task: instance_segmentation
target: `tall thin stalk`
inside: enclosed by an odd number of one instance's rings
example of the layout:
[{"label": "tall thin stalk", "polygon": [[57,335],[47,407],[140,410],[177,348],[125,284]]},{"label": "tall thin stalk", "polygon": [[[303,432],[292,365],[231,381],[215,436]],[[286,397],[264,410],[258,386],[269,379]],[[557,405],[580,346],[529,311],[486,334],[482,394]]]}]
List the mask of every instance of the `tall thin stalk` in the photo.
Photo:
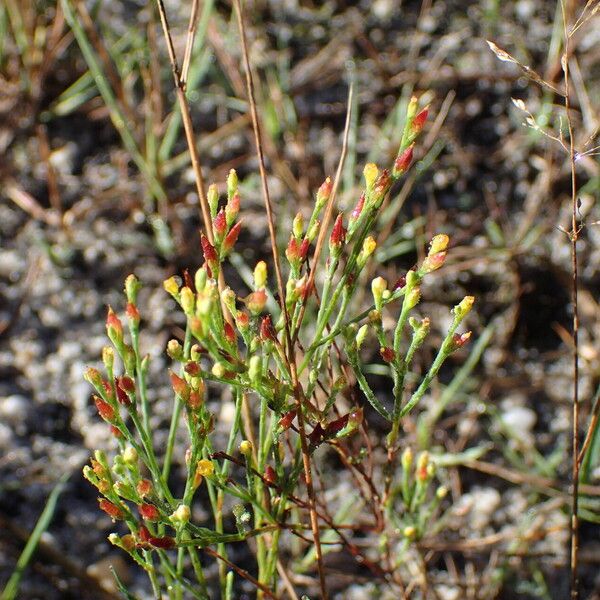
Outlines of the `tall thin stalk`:
[{"label": "tall thin stalk", "polygon": [[312,477],[310,456],[306,434],[303,410],[304,402],[304,393],[298,378],[293,341],[291,337],[290,320],[286,305],[286,297],[281,270],[273,217],[265,166],[261,134],[255,97],[244,22],[242,10],[239,0],[233,0],[236,14],[246,74],[246,89],[251,113],[263,193],[263,197],[266,211],[280,303],[284,321],[285,334],[287,345],[287,356],[289,369],[291,373],[294,394],[298,407],[298,426],[300,439],[305,480],[309,501],[309,510],[319,577],[322,599],[327,600],[328,596],[324,571],[319,528],[314,489]]},{"label": "tall thin stalk", "polygon": [[561,0],[564,34],[564,51],[561,61],[564,77],[565,89],[564,102],[569,138],[568,142],[569,160],[571,180],[571,229],[569,233],[571,248],[571,280],[573,345],[572,346],[572,374],[573,378],[572,407],[572,490],[570,532],[570,595],[572,600],[579,598],[578,581],[579,522],[578,515],[579,473],[580,468],[579,455],[579,350],[578,344],[579,332],[578,303],[578,264],[577,243],[579,236],[577,187],[575,142],[571,114],[569,59],[571,35],[568,30],[568,16],[564,0]]},{"label": "tall thin stalk", "polygon": [[[211,224],[210,211],[205,191],[205,186],[201,168],[201,163],[196,144],[194,130],[189,107],[185,93],[185,81],[180,72],[176,56],[164,5],[163,0],[156,0],[165,39],[167,43],[167,48],[185,132],[187,144],[189,149],[194,176],[204,224],[205,235],[212,244],[214,242]],[[188,39],[188,46],[193,43],[193,27],[190,26],[192,33]],[[189,50],[186,49],[186,57]]]}]

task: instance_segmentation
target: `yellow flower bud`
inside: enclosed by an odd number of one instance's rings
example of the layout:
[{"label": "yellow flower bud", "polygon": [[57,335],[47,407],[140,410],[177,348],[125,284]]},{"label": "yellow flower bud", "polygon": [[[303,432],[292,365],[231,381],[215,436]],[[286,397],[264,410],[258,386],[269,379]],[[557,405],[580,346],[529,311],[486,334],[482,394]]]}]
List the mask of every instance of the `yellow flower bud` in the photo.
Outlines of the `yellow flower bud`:
[{"label": "yellow flower bud", "polygon": [[213,461],[206,459],[201,459],[198,463],[196,468],[196,472],[202,476],[210,476],[214,474],[215,467]]},{"label": "yellow flower bud", "polygon": [[428,255],[432,255],[446,250],[449,242],[449,237],[445,234],[438,234],[432,238]]},{"label": "yellow flower bud", "polygon": [[195,306],[195,299],[194,294],[190,288],[185,285],[180,291],[180,302],[185,314],[189,316],[193,315]]},{"label": "yellow flower bud", "polygon": [[462,320],[470,311],[472,307],[475,300],[473,296],[465,296],[459,304],[454,307],[454,313],[457,319]]},{"label": "yellow flower bud", "polygon": [[242,440],[242,441],[239,446],[239,450],[241,454],[248,457],[251,455],[253,448],[252,443],[248,440]]},{"label": "yellow flower bud", "polygon": [[166,291],[171,295],[176,298],[177,298],[179,290],[179,284],[177,278],[173,276],[163,282],[163,286]]},{"label": "yellow flower bud", "polygon": [[373,186],[378,176],[379,172],[378,167],[373,163],[367,163],[364,168],[363,173],[365,179],[366,185],[367,190],[370,190]]},{"label": "yellow flower bud", "polygon": [[263,261],[257,262],[254,272],[254,281],[256,289],[260,289],[265,287],[267,280],[267,264]]}]

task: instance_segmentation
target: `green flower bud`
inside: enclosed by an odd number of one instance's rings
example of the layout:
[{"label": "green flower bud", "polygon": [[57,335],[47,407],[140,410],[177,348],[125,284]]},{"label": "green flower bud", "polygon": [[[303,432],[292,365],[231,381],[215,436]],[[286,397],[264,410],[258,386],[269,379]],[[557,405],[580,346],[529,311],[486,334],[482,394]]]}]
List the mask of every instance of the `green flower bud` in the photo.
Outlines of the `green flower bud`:
[{"label": "green flower bud", "polygon": [[362,345],[363,344],[368,332],[368,325],[364,324],[358,331],[356,335],[356,345],[357,349],[360,349]]},{"label": "green flower bud", "polygon": [[125,281],[125,291],[128,302],[135,305],[137,303],[137,299],[138,293],[141,288],[141,284],[137,278],[134,274],[130,274]]},{"label": "green flower bud", "polygon": [[229,199],[234,195],[238,188],[238,179],[237,172],[232,168],[229,172],[227,179],[227,193]]},{"label": "green flower bud", "polygon": [[436,497],[440,500],[441,500],[447,496],[448,490],[445,486],[441,486],[437,488],[436,493]]},{"label": "green flower bud", "polygon": [[303,232],[304,228],[304,219],[302,213],[298,212],[295,217],[293,221],[293,225],[292,229],[294,237],[298,240],[302,237]]},{"label": "green flower bud", "polygon": [[102,350],[102,358],[105,368],[109,373],[113,371],[114,363],[114,352],[113,348],[109,346],[105,346]]},{"label": "green flower bud", "polygon": [[201,268],[196,271],[194,282],[195,286],[197,292],[204,290],[207,280],[208,276],[207,272],[205,268]]},{"label": "green flower bud", "polygon": [[365,180],[367,192],[371,190],[379,174],[379,171],[377,165],[373,163],[367,163],[364,168],[363,173]]},{"label": "green flower bud", "polygon": [[122,452],[122,457],[125,464],[129,466],[137,466],[138,460],[138,453],[135,448],[129,446]]},{"label": "green flower bud", "polygon": [[179,341],[175,339],[170,339],[167,345],[167,353],[170,358],[178,361],[183,359],[183,350],[182,346]]},{"label": "green flower bud", "polygon": [[211,217],[214,219],[217,213],[219,200],[219,196],[217,187],[215,184],[211,184],[208,189],[207,194],[207,198],[209,206]]},{"label": "green flower bud", "polygon": [[248,375],[251,381],[255,382],[260,380],[262,371],[262,362],[260,356],[255,355],[250,358],[248,370]]}]

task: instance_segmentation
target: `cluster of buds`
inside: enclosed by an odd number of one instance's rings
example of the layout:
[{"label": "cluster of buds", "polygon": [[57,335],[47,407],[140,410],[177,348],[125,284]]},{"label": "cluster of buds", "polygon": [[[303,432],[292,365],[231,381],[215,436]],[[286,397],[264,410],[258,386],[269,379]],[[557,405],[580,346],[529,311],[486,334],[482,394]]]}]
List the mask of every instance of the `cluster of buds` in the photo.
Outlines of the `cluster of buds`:
[{"label": "cluster of buds", "polygon": [[[405,537],[412,541],[421,539],[426,531],[429,520],[439,508],[441,502],[447,494],[447,488],[443,486],[436,486],[432,491],[436,471],[436,467],[427,451],[421,452],[415,461],[412,449],[407,446],[401,456],[401,485],[392,495],[388,503],[388,509],[396,514],[400,511],[403,515],[400,529]],[[396,499],[402,503],[402,509],[398,511]]]},{"label": "cluster of buds", "polygon": [[[394,398],[415,353],[430,331],[429,319],[409,316],[421,299],[421,280],[444,264],[449,241],[446,235],[435,236],[421,266],[412,268],[395,286],[378,276],[371,283],[373,305],[360,329],[358,317],[348,323],[345,313],[364,268],[377,249],[376,239],[369,234],[376,216],[397,179],[406,173],[413,160],[415,141],[427,120],[428,108],[419,111],[414,97],[409,103],[405,128],[393,166],[385,170],[370,162],[364,169],[364,191],[348,216],[338,212],[329,233],[327,272],[314,327],[301,328],[306,302],[312,291],[307,283],[316,279],[307,267],[310,249],[320,230],[321,213],[327,205],[326,220],[334,213],[333,186],[330,177],[320,186],[308,224],[300,213],[294,219],[285,254],[291,268],[285,286],[285,310],[278,316],[271,307],[276,299],[269,291],[267,263],[257,262],[248,296],[241,298],[223,283],[222,261],[232,252],[241,230],[238,178],[233,169],[227,178],[227,201],[221,205],[218,188],[211,184],[207,196],[211,220],[199,241],[205,262],[194,274],[168,278],[163,286],[186,316],[185,337],[168,341],[167,354],[176,364],[169,374],[178,412],[182,407],[191,442],[185,456],[188,471],[183,498],[175,498],[167,484],[175,435],[169,435],[168,461],[161,467],[154,451],[145,386],[148,359],[140,356],[138,340],[141,318],[137,305],[140,284],[133,275],[125,281],[127,334],[117,314],[109,307],[106,322],[107,334],[113,345],[102,352],[106,375],[90,367],[85,376],[95,389],[94,402],[98,412],[119,438],[119,453],[110,467],[104,455],[98,453],[84,471],[85,477],[100,491],[99,507],[114,520],[124,520],[132,533],[123,536],[111,535],[111,541],[143,562],[145,551],[173,548],[201,529],[190,527],[192,496],[206,478],[211,493],[228,493],[230,482],[238,481],[215,461],[226,454],[213,451],[208,437],[216,426],[206,404],[206,380],[230,386],[236,392],[236,416],[227,457],[240,430],[241,395],[248,389],[261,398],[261,410],[270,410],[274,430],[266,427],[262,411],[256,450],[248,439],[241,442],[238,449],[247,467],[248,493],[254,494],[253,478],[271,488],[271,508],[282,502],[284,485],[298,483],[302,468],[288,468],[282,457],[286,445],[272,443],[271,436],[305,434],[309,453],[328,443],[340,448],[337,440],[355,432],[363,423],[363,408],[331,412],[347,381],[336,361],[327,361],[337,335],[345,334],[348,362],[365,397],[378,412],[396,426],[405,405],[387,409],[370,388],[359,364],[359,351],[369,331],[375,332],[382,359],[394,377]],[[390,493],[392,508],[395,499],[401,498],[402,528],[407,539],[419,539],[424,529],[424,516],[434,511],[446,492],[438,487],[432,500],[429,493],[436,469],[428,453],[421,453],[415,461],[409,448],[402,456],[402,485]],[[465,344],[471,335],[455,331],[474,303],[469,296],[454,308],[453,327],[441,346],[444,356]],[[403,302],[393,340],[384,330],[383,312],[392,301]],[[251,516],[242,509],[236,509],[236,522],[241,531]],[[292,364],[296,342],[302,351],[304,363]],[[406,345],[398,333],[411,326],[412,340]],[[311,345],[298,337],[308,330],[315,334]],[[319,238],[319,252],[328,230],[323,229]],[[122,373],[115,373],[117,357],[123,364]],[[313,400],[322,392],[326,392],[322,402]],[[319,268],[318,258],[310,268]]]},{"label": "cluster of buds", "polygon": [[444,234],[439,234],[434,237],[431,242],[429,251],[420,268],[419,272],[424,275],[434,271],[442,267],[445,261],[447,254],[447,249],[449,241],[449,237]]},{"label": "cluster of buds", "polygon": [[238,178],[236,172],[232,169],[229,174],[227,181],[227,201],[224,207],[219,208],[219,195],[216,185],[209,186],[207,197],[212,221],[211,225],[212,241],[205,235],[201,235],[201,245],[207,270],[211,276],[217,277],[221,261],[230,254],[233,249],[241,231],[241,221],[236,222],[240,207],[240,197],[238,189]]}]

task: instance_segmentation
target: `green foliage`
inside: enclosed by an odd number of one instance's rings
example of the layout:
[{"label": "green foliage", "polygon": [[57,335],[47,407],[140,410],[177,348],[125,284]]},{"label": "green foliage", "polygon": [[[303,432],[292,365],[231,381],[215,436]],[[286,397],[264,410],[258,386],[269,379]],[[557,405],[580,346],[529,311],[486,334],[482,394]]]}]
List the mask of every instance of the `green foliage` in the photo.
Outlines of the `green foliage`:
[{"label": "green foliage", "polygon": [[[150,423],[151,408],[147,391],[148,360],[139,348],[140,322],[137,300],[140,283],[132,274],[126,282],[128,336],[120,318],[109,308],[106,326],[111,345],[103,351],[104,374],[88,368],[85,378],[94,386],[96,407],[118,440],[120,452],[111,462],[99,451],[83,474],[101,492],[100,507],[114,519],[124,521],[131,533],[108,538],[146,570],[156,591],[162,585],[157,569],[178,598],[195,578],[192,588],[196,597],[206,597],[207,589],[200,556],[209,546],[217,545],[222,594],[228,590],[227,545],[248,541],[255,550],[258,574],[255,584],[262,595],[275,588],[281,536],[287,531],[302,531],[301,512],[315,508],[301,498],[306,463],[319,448],[328,444],[350,463],[360,464],[361,455],[352,455],[342,442],[364,427],[364,404],[353,392],[355,381],[372,408],[389,423],[389,435],[379,441],[389,457],[385,479],[377,497],[384,546],[399,535],[406,546],[423,536],[446,493],[443,487],[430,491],[436,468],[426,452],[420,455],[414,472],[406,450],[397,469],[400,422],[419,403],[447,357],[467,342],[471,333],[456,333],[474,301],[468,296],[453,309],[453,320],[428,370],[412,394],[404,382],[416,353],[430,331],[430,319],[411,316],[421,297],[420,282],[444,264],[449,240],[446,235],[435,235],[425,259],[392,288],[379,276],[371,282],[373,304],[363,311],[354,299],[364,283],[363,270],[374,257],[376,242],[370,234],[388,192],[410,166],[414,144],[428,115],[414,97],[408,105],[403,136],[393,168],[380,170],[372,162],[364,168],[365,188],[356,206],[347,219],[340,213],[330,231],[324,278],[315,279],[309,267],[309,255],[321,226],[320,219],[333,200],[331,179],[327,179],[316,194],[313,212],[307,222],[297,214],[285,253],[288,264],[285,297],[276,312],[266,312],[273,294],[266,262],[260,261],[254,269],[252,290],[243,298],[226,284],[223,264],[233,249],[241,228],[240,194],[235,170],[228,175],[226,200],[222,204],[216,186],[210,186],[207,197],[212,220],[212,241],[201,235],[204,263],[192,277],[166,279],[164,287],[182,309],[187,323],[183,340],[171,339],[166,350],[173,363],[170,376],[175,399],[169,438],[164,452],[157,452]],[[226,448],[217,448],[213,442],[216,416],[208,408],[207,397],[216,384],[229,387],[235,402],[235,413]],[[369,334],[375,338],[394,389],[391,405],[370,386],[362,366],[361,351]],[[176,433],[183,424],[188,434],[187,468],[183,491],[177,496],[170,479]],[[194,501],[205,484],[214,520],[211,528],[197,526],[193,515]],[[365,560],[338,528],[340,524],[316,510],[325,537],[347,546],[360,561]],[[233,498],[236,531],[225,531],[225,497]],[[396,320],[391,332],[384,326],[383,313]],[[247,406],[258,406],[258,414],[245,414]],[[344,397],[356,397],[354,406],[347,407]],[[304,312],[308,303],[316,303],[316,311]],[[382,575],[382,568],[371,563],[372,571]],[[117,357],[122,365],[117,375]]]}]

